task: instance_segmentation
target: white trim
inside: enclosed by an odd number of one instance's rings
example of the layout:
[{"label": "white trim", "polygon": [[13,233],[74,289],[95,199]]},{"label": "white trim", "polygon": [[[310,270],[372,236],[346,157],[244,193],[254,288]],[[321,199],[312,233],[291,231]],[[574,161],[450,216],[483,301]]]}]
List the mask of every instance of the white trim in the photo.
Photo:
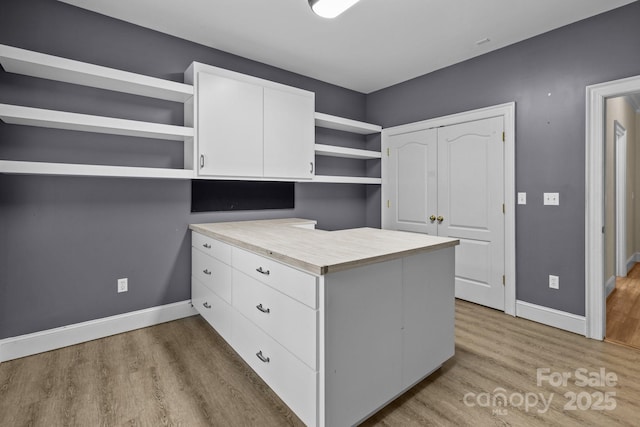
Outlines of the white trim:
[{"label": "white trim", "polygon": [[626,197],[627,149],[627,130],[615,119],[614,124],[615,135],[614,139],[615,155],[615,215],[616,221],[615,225],[616,233],[615,251],[616,259],[616,274],[622,277],[626,277],[627,273],[626,264],[627,259],[626,250],[626,205]]},{"label": "white trim", "polygon": [[585,302],[586,326],[586,336],[594,339],[603,340],[605,331],[605,306],[606,300],[602,284],[604,277],[603,267],[604,263],[603,239],[602,228],[604,224],[603,180],[604,150],[604,124],[605,100],[609,97],[621,96],[634,92],[640,91],[640,75],[620,80],[593,85],[586,88],[585,188],[585,280],[586,298]]},{"label": "white trim", "polygon": [[[383,129],[382,134],[382,153],[386,148],[388,136],[431,128],[456,124],[499,116],[503,116],[505,133],[504,172],[505,234],[505,313],[514,316],[516,315],[516,270],[515,206],[516,202],[515,181],[515,102],[507,103],[422,121]],[[386,180],[384,167],[382,173],[382,190],[381,199],[384,204],[387,199],[386,193]],[[385,210],[383,205],[381,214],[384,215]]]},{"label": "white trim", "polygon": [[626,269],[627,273],[632,269],[635,264],[636,263],[640,262],[640,252],[636,252],[629,257],[626,263]]},{"label": "white trim", "polygon": [[615,288],[616,278],[615,274],[614,276],[611,276],[607,281],[605,285],[605,294],[607,298],[611,293],[612,293]]},{"label": "white trim", "polygon": [[586,324],[585,317],[546,307],[518,300],[516,303],[516,315],[523,318],[578,334],[585,335]]},{"label": "white trim", "polygon": [[179,302],[89,321],[0,340],[0,362],[6,361],[97,339],[191,316],[197,313],[191,305],[191,300]]}]

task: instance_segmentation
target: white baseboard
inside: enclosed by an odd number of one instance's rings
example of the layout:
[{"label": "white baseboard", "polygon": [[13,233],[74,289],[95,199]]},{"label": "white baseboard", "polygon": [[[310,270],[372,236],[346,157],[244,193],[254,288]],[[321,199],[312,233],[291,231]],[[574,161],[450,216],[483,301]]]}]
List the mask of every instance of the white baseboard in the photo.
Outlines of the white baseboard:
[{"label": "white baseboard", "polygon": [[611,276],[607,281],[605,285],[605,298],[608,297],[615,288],[616,278],[616,276]]},{"label": "white baseboard", "polygon": [[565,330],[582,335],[586,335],[586,321],[584,316],[580,316],[562,311],[521,301],[516,301],[516,316],[520,317],[550,326]]},{"label": "white baseboard", "polygon": [[627,272],[628,272],[632,269],[635,264],[635,263],[640,262],[640,252],[637,252],[631,256],[627,261],[626,266]]},{"label": "white baseboard", "polygon": [[150,308],[52,329],[0,340],[0,362],[6,361],[56,349],[150,326],[198,314],[191,305],[191,300],[174,303]]}]

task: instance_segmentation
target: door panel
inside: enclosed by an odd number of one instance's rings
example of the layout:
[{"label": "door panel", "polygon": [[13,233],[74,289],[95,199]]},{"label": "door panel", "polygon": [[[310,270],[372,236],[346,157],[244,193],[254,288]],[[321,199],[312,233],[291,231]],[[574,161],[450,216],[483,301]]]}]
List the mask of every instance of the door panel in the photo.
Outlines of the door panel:
[{"label": "door panel", "polygon": [[444,219],[438,227],[438,235],[461,239],[461,244],[456,250],[456,297],[498,309],[504,310],[504,287],[502,281],[504,270],[504,170],[503,166],[504,150],[502,139],[503,118],[498,117],[438,128],[438,212]]},{"label": "door panel", "polygon": [[199,169],[199,175],[262,177],[263,173],[263,90],[260,86],[206,73],[198,73],[199,87],[202,95],[198,97],[199,106],[198,145],[201,165]]},{"label": "door panel", "polygon": [[386,228],[437,235],[437,226],[435,221],[430,221],[429,216],[437,214],[437,133],[435,129],[390,136],[389,141],[389,198],[390,202],[387,208],[390,212],[388,224],[384,224]]},{"label": "door panel", "polygon": [[264,88],[264,177],[276,178],[311,179],[313,175],[313,164],[315,160],[314,143],[314,117],[315,105],[313,96],[300,94],[278,89]]}]

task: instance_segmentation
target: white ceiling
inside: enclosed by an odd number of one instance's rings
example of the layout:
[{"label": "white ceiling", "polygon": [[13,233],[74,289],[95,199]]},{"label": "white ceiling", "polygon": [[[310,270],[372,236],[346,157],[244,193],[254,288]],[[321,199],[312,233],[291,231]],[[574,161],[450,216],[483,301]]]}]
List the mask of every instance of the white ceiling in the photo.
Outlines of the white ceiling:
[{"label": "white ceiling", "polygon": [[[326,20],[313,14],[305,0],[59,0],[67,3],[185,39],[361,92],[368,93],[413,78],[629,3],[635,0],[362,0],[336,19]],[[479,46],[476,42],[486,38],[491,40]]]}]

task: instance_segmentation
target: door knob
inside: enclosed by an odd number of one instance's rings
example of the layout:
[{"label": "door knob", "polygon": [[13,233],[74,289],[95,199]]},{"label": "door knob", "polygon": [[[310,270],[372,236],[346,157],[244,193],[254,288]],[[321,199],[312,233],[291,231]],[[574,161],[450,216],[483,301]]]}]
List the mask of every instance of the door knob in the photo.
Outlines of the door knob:
[{"label": "door knob", "polygon": [[439,216],[438,215],[437,220],[439,223],[443,222],[444,219],[443,216]]},{"label": "door knob", "polygon": [[430,221],[433,222],[436,220],[436,216],[435,215],[431,215],[429,218]]}]

